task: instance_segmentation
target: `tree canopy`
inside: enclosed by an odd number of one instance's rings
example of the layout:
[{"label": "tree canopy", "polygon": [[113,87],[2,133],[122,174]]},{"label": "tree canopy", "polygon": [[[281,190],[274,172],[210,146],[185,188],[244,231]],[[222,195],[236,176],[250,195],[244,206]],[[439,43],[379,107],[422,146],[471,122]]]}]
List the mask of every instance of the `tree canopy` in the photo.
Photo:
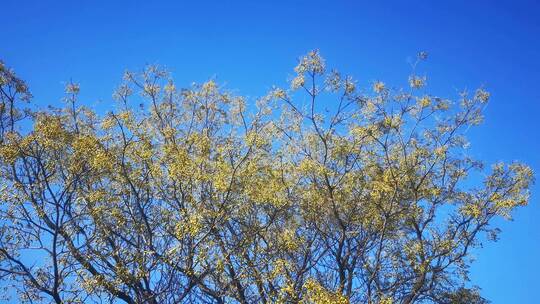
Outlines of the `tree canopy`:
[{"label": "tree canopy", "polygon": [[40,110],[30,106],[32,97],[26,84],[8,66],[0,63],[0,282],[4,295],[24,302],[89,303],[366,303],[374,304],[409,303],[485,303],[475,288],[467,289],[470,252],[484,241],[495,240],[499,231],[492,221],[498,217],[510,218],[514,208],[526,205],[533,171],[523,163],[496,164],[485,170],[483,163],[468,156],[465,134],[469,127],[482,123],[482,111],[491,96],[482,87],[471,93],[464,91],[453,100],[427,93],[426,77],[416,72],[416,65],[426,59],[427,53],[419,54],[406,88],[393,88],[378,80],[362,90],[352,77],[327,68],[317,50],[300,58],[288,88],[276,87],[252,104],[246,98],[233,94],[212,80],[186,88],[177,88],[168,72],[152,65],[139,72],[128,72],[112,97],[117,101],[104,115],[78,101],[79,85],[68,83],[63,107]]}]

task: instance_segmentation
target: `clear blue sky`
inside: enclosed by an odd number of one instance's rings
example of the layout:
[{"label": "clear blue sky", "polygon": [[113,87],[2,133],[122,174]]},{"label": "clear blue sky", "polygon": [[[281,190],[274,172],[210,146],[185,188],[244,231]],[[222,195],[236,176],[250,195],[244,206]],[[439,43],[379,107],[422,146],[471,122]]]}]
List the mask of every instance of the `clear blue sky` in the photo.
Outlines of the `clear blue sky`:
[{"label": "clear blue sky", "polygon": [[[492,100],[487,109],[485,125],[469,131],[473,154],[487,162],[520,160],[530,164],[538,175],[540,168],[540,5],[532,1],[512,0],[484,1],[408,1],[223,1],[202,1],[198,4],[178,4],[162,1],[25,1],[4,0],[0,5],[0,57],[28,82],[38,104],[57,104],[62,96],[64,83],[71,78],[80,83],[83,99],[92,104],[97,101],[104,106],[110,103],[112,90],[120,81],[123,70],[141,68],[147,63],[157,63],[167,66],[181,86],[214,77],[239,93],[255,97],[262,94],[273,85],[284,85],[298,57],[312,48],[318,48],[331,66],[356,76],[365,86],[379,78],[392,85],[404,85],[409,72],[407,59],[421,50],[427,50],[431,55],[424,69],[429,77],[429,89],[435,94],[455,98],[457,90],[485,85],[492,93]],[[540,286],[540,188],[537,184],[532,190],[533,195],[529,206],[518,211],[513,222],[500,221],[503,231],[500,242],[487,244],[484,249],[475,253],[477,260],[472,267],[472,281],[483,288],[482,294],[496,303],[538,303],[537,290]]]}]

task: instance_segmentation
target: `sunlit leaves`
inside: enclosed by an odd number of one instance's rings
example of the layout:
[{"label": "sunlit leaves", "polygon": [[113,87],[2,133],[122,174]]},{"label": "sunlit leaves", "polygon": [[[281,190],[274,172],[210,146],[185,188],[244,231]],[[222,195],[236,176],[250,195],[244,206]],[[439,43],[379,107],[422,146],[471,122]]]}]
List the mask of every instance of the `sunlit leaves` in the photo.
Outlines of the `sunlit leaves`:
[{"label": "sunlit leaves", "polygon": [[[30,99],[27,87],[10,70],[0,64],[0,85],[14,94],[2,93],[0,157],[0,273],[14,283],[22,299],[62,302],[119,300],[130,303],[396,303],[424,302],[455,297],[467,274],[469,249],[480,245],[484,235],[495,240],[499,230],[491,224],[497,216],[509,218],[515,208],[526,205],[533,176],[531,169],[519,163],[495,165],[482,183],[474,182],[484,166],[464,154],[467,144],[465,130],[482,122],[482,112],[491,94],[481,87],[471,95],[464,90],[455,101],[427,93],[426,77],[417,73],[418,63],[428,57],[421,51],[411,76],[403,80],[407,89],[394,89],[380,81],[363,84],[335,70],[329,70],[317,50],[300,58],[287,90],[274,86],[269,93],[255,100],[233,95],[213,80],[181,89],[165,70],[152,65],[139,72],[127,72],[113,97],[117,102],[103,116],[79,105],[77,84],[66,85],[66,108],[43,111],[22,110],[21,102]],[[42,257],[43,265],[30,265],[21,257],[30,252]]]}]

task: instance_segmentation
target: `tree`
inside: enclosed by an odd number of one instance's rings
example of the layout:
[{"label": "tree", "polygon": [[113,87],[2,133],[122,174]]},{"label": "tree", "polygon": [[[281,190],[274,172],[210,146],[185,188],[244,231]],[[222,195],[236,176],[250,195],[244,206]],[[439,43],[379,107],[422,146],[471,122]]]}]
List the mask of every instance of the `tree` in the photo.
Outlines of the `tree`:
[{"label": "tree", "polygon": [[455,291],[446,293],[442,295],[441,303],[448,304],[489,304],[490,302],[480,296],[478,290],[474,289],[460,288]]},{"label": "tree", "polygon": [[0,184],[0,273],[6,296],[17,296],[25,302],[225,303],[447,303],[464,293],[477,297],[477,292],[465,289],[470,250],[480,245],[482,240],[495,239],[499,230],[492,225],[495,217],[509,218],[513,209],[526,204],[533,171],[520,163],[494,165],[489,172],[484,171],[482,163],[467,156],[465,133],[470,126],[479,124],[490,94],[481,88],[471,95],[463,91],[456,102],[425,93],[426,78],[416,74],[416,64],[426,58],[425,52],[419,55],[406,89],[392,89],[377,81],[368,91],[357,90],[357,81],[334,70],[327,72],[324,61],[315,50],[300,59],[289,89],[275,88],[252,106],[211,81],[185,89],[177,89],[169,74],[153,65],[138,73],[127,72],[114,97],[118,104],[103,116],[77,102],[80,87],[72,82],[66,87],[65,107],[45,110],[24,110],[31,97],[27,85],[2,63],[0,67]]}]

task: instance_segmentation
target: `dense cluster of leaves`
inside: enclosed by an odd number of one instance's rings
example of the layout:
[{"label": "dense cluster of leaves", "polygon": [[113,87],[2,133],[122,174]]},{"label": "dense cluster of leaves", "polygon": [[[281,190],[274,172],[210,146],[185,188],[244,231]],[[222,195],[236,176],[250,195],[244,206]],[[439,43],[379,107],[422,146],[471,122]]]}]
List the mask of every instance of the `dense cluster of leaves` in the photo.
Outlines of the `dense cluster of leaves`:
[{"label": "dense cluster of leaves", "polygon": [[[491,223],[498,216],[509,217],[513,208],[527,204],[532,171],[522,164],[498,164],[479,182],[483,164],[466,156],[464,130],[481,122],[481,111],[490,96],[484,89],[461,94],[456,102],[425,93],[426,77],[412,74],[408,89],[392,89],[377,81],[368,91],[360,91],[352,78],[328,69],[316,50],[301,58],[288,89],[276,88],[249,107],[244,98],[229,93],[212,81],[186,89],[177,89],[167,73],[152,65],[140,73],[128,73],[113,97],[119,102],[114,111],[101,115],[77,103],[78,85],[71,83],[66,87],[66,107],[44,111],[22,109],[31,97],[25,84],[8,67],[0,64],[0,277],[6,296],[17,297],[23,302],[90,303],[96,302],[161,303],[456,303],[468,297],[472,302],[485,303],[475,290],[465,289],[470,250],[486,237],[495,238],[498,231]],[[421,52],[419,62],[427,56]]]}]

